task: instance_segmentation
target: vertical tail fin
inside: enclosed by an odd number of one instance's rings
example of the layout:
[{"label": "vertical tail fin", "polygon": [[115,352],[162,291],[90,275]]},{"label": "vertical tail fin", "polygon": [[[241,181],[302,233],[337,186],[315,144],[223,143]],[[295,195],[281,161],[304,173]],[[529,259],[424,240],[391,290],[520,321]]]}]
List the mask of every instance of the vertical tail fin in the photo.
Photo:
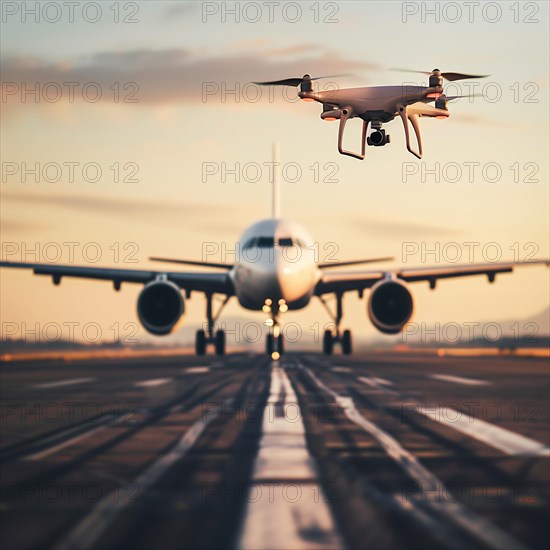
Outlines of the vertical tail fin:
[{"label": "vertical tail fin", "polygon": [[273,149],[272,153],[273,157],[272,188],[272,218],[280,218],[280,168],[279,149],[279,145],[276,141],[273,144]]}]

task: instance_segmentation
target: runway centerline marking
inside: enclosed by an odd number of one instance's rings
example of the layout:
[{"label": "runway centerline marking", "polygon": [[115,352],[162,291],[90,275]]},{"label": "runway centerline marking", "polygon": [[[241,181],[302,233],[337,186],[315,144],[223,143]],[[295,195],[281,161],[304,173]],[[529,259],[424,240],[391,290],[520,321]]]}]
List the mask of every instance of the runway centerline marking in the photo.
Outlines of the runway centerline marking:
[{"label": "runway centerline marking", "polygon": [[159,379],[153,379],[137,382],[133,386],[140,387],[157,387],[172,382],[173,378],[161,378]]},{"label": "runway centerline marking", "polygon": [[211,371],[209,366],[197,366],[195,367],[188,367],[183,369],[184,374],[188,374],[203,373]]},{"label": "runway centerline marking", "polygon": [[[310,368],[300,365],[319,388],[332,397],[350,420],[362,428],[376,440],[386,453],[392,459],[413,479],[425,490],[432,491],[441,491],[441,494],[451,494],[441,480],[427,469],[390,434],[363,416],[356,407],[352,398],[347,396],[342,396],[323,383],[313,372]],[[435,512],[443,515],[451,522],[459,526],[492,548],[497,549],[516,550],[526,548],[523,544],[513,537],[458,502],[444,499],[437,501],[422,498],[422,505],[432,508]],[[413,507],[418,507],[412,498],[408,503]]]},{"label": "runway centerline marking", "polygon": [[231,406],[234,402],[234,398],[228,398],[222,406],[196,421],[191,427],[187,429],[175,445],[162,455],[132,482],[128,483],[130,494],[125,496],[125,491],[116,490],[106,496],[94,506],[91,512],[78,523],[59,544],[55,546],[56,550],[85,550],[91,548],[105,531],[116,517],[128,504],[133,503],[147,490],[153,486],[163,475],[189,451],[199,438],[207,426],[219,416],[219,411]]},{"label": "runway centerline marking", "polygon": [[353,370],[349,367],[335,366],[337,367],[332,367],[331,370],[335,372],[351,373],[352,371]]},{"label": "runway centerline marking", "polygon": [[35,389],[47,389],[87,383],[97,380],[94,378],[79,378],[77,379],[70,379],[53,382],[42,383],[31,386]]},{"label": "runway centerline marking", "polygon": [[491,385],[491,383],[487,381],[478,379],[473,379],[464,377],[442,374],[434,374],[429,376],[434,379],[453,383],[465,385],[478,386],[482,386]]},{"label": "runway centerline marking", "polygon": [[[286,372],[278,366],[272,366],[270,394],[264,410],[261,439],[249,491],[242,530],[238,547],[243,549],[266,550],[274,548],[298,550],[307,549],[325,550],[343,547],[317,475],[313,457],[309,454],[305,438],[305,429],[296,396]],[[314,545],[311,536],[313,531],[315,535]]]},{"label": "runway centerline marking", "polygon": [[421,406],[415,403],[412,408],[417,412],[433,420],[476,439],[509,455],[520,456],[539,456],[543,457],[550,456],[550,448],[539,442],[489,422],[471,416],[449,407],[429,406]]}]

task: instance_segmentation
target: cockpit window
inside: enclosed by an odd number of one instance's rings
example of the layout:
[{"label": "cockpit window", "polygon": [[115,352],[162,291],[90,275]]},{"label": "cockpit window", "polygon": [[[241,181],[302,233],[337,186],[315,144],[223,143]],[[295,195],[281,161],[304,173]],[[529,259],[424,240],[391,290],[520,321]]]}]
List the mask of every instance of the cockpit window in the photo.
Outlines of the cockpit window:
[{"label": "cockpit window", "polygon": [[257,240],[256,246],[260,248],[273,248],[274,246],[274,238],[272,237],[259,237]]},{"label": "cockpit window", "polygon": [[301,248],[306,248],[303,242],[297,239],[293,239],[290,237],[279,238],[276,244],[274,237],[256,237],[258,238],[253,238],[246,242],[243,249],[249,249],[254,247],[263,248],[273,248],[277,245],[281,247],[291,247],[295,246]]},{"label": "cockpit window", "polygon": [[283,247],[287,247],[294,246],[294,244],[295,244],[291,238],[280,238],[279,241],[279,246]]}]

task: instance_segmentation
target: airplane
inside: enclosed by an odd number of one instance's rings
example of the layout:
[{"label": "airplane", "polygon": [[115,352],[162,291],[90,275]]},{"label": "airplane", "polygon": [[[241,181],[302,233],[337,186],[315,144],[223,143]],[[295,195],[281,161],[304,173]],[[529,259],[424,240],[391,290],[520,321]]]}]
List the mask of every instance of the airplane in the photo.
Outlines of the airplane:
[{"label": "airplane", "polygon": [[[213,344],[216,355],[225,355],[226,339],[224,330],[215,330],[215,324],[227,302],[234,296],[243,309],[263,312],[269,316],[265,324],[272,328],[266,338],[266,353],[274,360],[279,359],[284,350],[281,315],[288,311],[305,308],[314,297],[321,301],[334,321],[334,330],[325,330],[323,338],[323,353],[331,355],[337,343],[344,355],[352,354],[352,335],[349,329],[341,330],[343,315],[342,301],[344,293],[356,291],[361,299],[366,289],[370,291],[367,306],[368,317],[375,327],[384,334],[398,334],[413,316],[414,302],[408,283],[424,281],[434,290],[439,279],[483,275],[493,284],[497,274],[512,272],[516,267],[550,263],[546,260],[476,264],[446,267],[426,267],[343,272],[333,268],[394,260],[390,257],[362,259],[339,262],[319,263],[313,239],[302,225],[280,217],[279,177],[274,169],[272,192],[272,216],[251,225],[240,237],[235,264],[153,257],[149,260],[175,264],[208,267],[215,271],[205,272],[119,269],[50,264],[0,261],[0,268],[32,269],[35,275],[51,276],[54,284],[59,285],[63,277],[71,277],[112,281],[115,291],[120,291],[122,283],[144,284],[137,301],[137,311],[140,322],[149,333],[158,336],[171,334],[184,318],[186,300],[196,291],[206,296],[206,330],[197,330],[195,338],[196,355],[205,355],[208,344]],[[222,303],[215,314],[213,310],[214,295],[222,296]],[[336,311],[331,311],[326,298],[332,294],[336,299]],[[278,150],[275,145],[273,165],[279,167]]]},{"label": "airplane", "polygon": [[[376,147],[384,146],[390,142],[390,137],[381,126],[399,116],[403,123],[405,133],[407,150],[420,159],[423,153],[421,136],[418,121],[419,117],[432,117],[438,119],[447,119],[450,115],[447,104],[454,99],[473,96],[446,96],[443,92],[443,80],[454,81],[475,78],[484,78],[490,75],[475,75],[452,72],[442,72],[436,68],[431,71],[412,71],[405,69],[391,68],[393,70],[425,74],[429,76],[428,87],[411,85],[391,86],[375,86],[314,92],[312,81],[330,77],[311,77],[308,73],[300,78],[288,78],[280,80],[253,83],[262,86],[280,86],[301,87],[298,95],[303,101],[323,103],[323,111],[320,116],[325,121],[340,120],[338,136],[338,153],[361,160],[365,159],[365,144]],[[347,121],[355,117],[362,118],[361,154],[344,149],[343,144],[344,129]],[[417,143],[416,151],[411,145],[409,121],[414,129]],[[430,101],[435,101],[435,107],[428,105]],[[367,136],[369,125],[371,133]]]}]

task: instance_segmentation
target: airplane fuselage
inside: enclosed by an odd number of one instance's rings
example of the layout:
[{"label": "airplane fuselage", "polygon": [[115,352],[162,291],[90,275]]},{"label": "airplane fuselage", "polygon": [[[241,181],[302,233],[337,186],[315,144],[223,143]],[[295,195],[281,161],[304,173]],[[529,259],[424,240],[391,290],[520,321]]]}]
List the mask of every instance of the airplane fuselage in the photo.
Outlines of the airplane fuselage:
[{"label": "airplane fuselage", "polygon": [[314,244],[309,234],[298,224],[281,219],[265,219],[253,225],[245,231],[239,242],[237,262],[231,271],[230,275],[238,301],[243,308],[251,310],[261,310],[268,299],[276,305],[282,299],[290,310],[304,308],[310,301],[316,284],[320,277],[320,271],[317,265]]}]

